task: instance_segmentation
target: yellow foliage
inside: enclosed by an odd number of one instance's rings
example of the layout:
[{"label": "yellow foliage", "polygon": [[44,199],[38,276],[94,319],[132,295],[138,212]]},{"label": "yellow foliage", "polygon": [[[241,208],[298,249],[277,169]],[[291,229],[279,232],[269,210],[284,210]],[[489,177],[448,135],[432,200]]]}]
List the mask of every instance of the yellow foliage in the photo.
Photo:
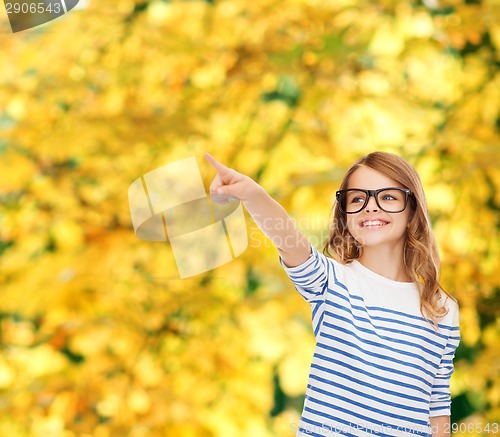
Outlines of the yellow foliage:
[{"label": "yellow foliage", "polygon": [[0,172],[2,175],[2,183],[0,187],[0,193],[6,194],[10,192],[15,192],[24,189],[30,182],[30,181],[34,176],[36,172],[36,165],[28,157],[21,154],[11,151],[3,154],[0,163]]}]

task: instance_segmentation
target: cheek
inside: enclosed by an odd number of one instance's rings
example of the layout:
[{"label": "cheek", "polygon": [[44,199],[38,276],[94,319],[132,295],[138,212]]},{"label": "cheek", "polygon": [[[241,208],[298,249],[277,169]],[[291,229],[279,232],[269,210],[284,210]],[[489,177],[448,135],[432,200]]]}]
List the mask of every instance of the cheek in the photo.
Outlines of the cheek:
[{"label": "cheek", "polygon": [[348,216],[347,219],[347,229],[352,236],[355,236],[357,233],[354,217],[350,216]]},{"label": "cheek", "polygon": [[393,226],[394,232],[395,232],[399,235],[403,235],[406,233],[408,224],[409,223],[408,216],[404,218],[393,222]]},{"label": "cheek", "polygon": [[406,229],[408,227],[410,220],[410,214],[407,207],[407,209],[404,213],[404,217],[403,215],[401,222],[402,220],[402,226]]}]

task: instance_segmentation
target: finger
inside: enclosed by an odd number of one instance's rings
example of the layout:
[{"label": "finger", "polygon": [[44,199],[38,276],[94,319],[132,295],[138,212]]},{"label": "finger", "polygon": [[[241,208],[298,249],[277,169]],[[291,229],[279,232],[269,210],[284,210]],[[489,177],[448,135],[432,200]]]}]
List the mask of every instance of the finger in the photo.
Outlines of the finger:
[{"label": "finger", "polygon": [[214,167],[217,172],[223,174],[225,173],[230,169],[224,165],[207,152],[207,153],[204,154],[205,159]]},{"label": "finger", "polygon": [[215,193],[217,189],[223,185],[219,175],[218,172],[215,177],[211,183],[209,189],[211,193]]},{"label": "finger", "polygon": [[210,199],[213,203],[220,204],[225,204],[229,203],[229,202],[225,196],[214,194],[211,193],[210,195]]},{"label": "finger", "polygon": [[220,194],[211,193],[210,195],[210,199],[214,202],[220,204],[226,204],[230,202],[231,201],[239,201],[239,199],[235,197],[230,195]]},{"label": "finger", "polygon": [[226,185],[222,185],[222,186],[211,187],[210,192],[210,196],[215,198],[216,199],[223,199],[239,201],[240,200],[239,198],[234,191],[235,191],[235,186]]}]

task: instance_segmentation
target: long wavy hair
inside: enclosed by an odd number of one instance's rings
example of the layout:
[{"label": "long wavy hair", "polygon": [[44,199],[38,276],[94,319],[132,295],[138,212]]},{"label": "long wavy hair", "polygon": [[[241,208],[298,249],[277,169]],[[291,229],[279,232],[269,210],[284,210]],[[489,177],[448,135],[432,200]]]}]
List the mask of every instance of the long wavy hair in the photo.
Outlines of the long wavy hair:
[{"label": "long wavy hair", "polygon": [[[420,290],[420,311],[425,320],[429,322],[434,329],[438,330],[438,320],[449,312],[440,301],[440,291],[454,300],[441,286],[438,279],[439,275],[440,263],[437,245],[432,232],[425,195],[419,175],[413,166],[405,160],[395,154],[383,152],[374,152],[357,160],[347,172],[340,186],[340,190],[347,189],[350,178],[355,171],[362,166],[368,167],[392,179],[402,186],[411,190],[413,194],[408,205],[411,210],[403,251],[403,261],[405,272]],[[345,265],[361,257],[363,248],[348,231],[346,215],[340,211],[338,203],[334,202],[331,213],[332,219],[328,238],[323,247],[323,253],[336,259]]]}]

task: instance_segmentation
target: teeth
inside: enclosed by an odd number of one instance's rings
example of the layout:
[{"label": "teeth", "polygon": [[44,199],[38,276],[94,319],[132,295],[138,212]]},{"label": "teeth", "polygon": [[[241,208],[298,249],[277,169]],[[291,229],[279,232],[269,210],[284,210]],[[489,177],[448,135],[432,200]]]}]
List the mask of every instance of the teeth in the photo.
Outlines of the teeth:
[{"label": "teeth", "polygon": [[377,220],[373,221],[366,221],[362,223],[363,228],[364,227],[373,226],[382,226],[386,224],[387,223],[380,221]]}]

